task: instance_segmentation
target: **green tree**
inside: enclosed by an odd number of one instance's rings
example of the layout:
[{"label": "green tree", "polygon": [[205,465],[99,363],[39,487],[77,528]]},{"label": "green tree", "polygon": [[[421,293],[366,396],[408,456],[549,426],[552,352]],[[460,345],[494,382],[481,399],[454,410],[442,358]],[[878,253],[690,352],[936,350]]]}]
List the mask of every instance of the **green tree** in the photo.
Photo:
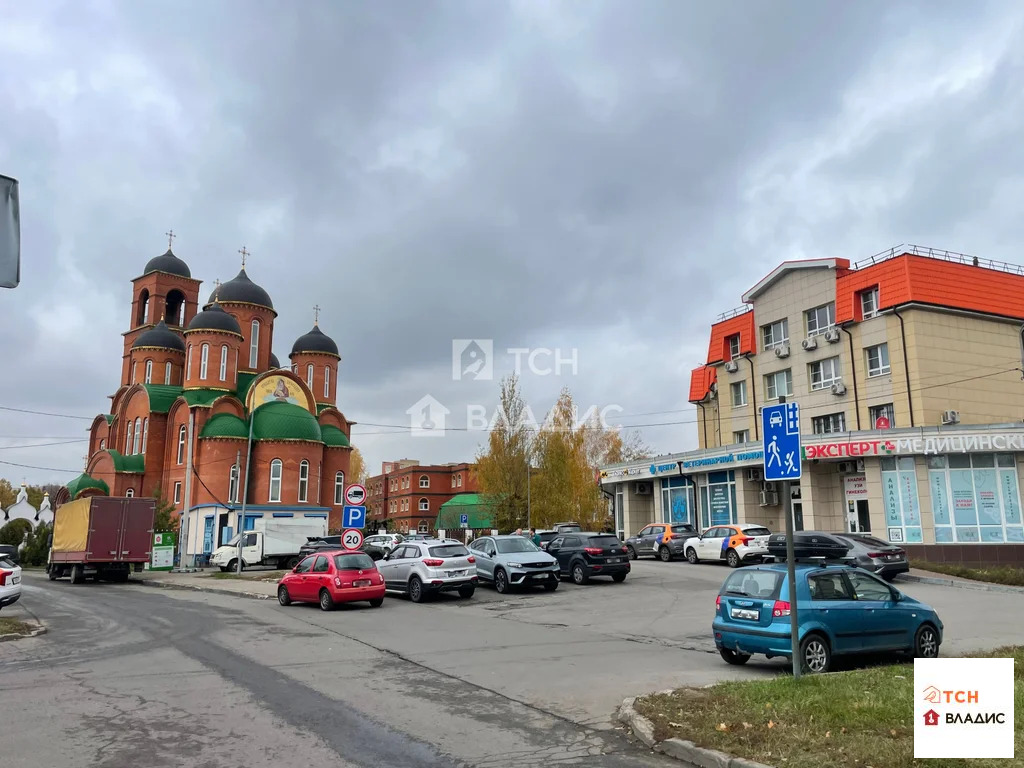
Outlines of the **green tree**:
[{"label": "green tree", "polygon": [[526,420],[527,412],[526,405],[522,397],[517,376],[512,374],[501,381],[500,410],[489,434],[487,448],[477,455],[477,473],[482,494],[486,502],[492,505],[494,512],[494,526],[501,531],[511,531],[527,525],[527,476],[528,458],[531,447],[531,432]]},{"label": "green tree", "polygon": [[12,505],[16,502],[17,492],[12,483],[8,480],[4,478],[0,478],[0,508],[5,509]]},{"label": "green tree", "polygon": [[174,514],[176,507],[173,501],[166,499],[160,486],[157,486],[152,493],[156,503],[156,511],[154,523],[154,530],[159,531],[178,531],[180,520],[180,516]]},{"label": "green tree", "polygon": [[52,525],[42,522],[35,530],[31,532],[26,540],[25,546],[21,554],[21,564],[36,566],[43,565],[47,562],[50,545],[50,537],[52,533]]},{"label": "green tree", "polygon": [[0,544],[15,545],[20,545],[25,539],[27,533],[31,532],[32,528],[32,524],[27,520],[23,519],[17,519],[9,522],[0,529]]}]

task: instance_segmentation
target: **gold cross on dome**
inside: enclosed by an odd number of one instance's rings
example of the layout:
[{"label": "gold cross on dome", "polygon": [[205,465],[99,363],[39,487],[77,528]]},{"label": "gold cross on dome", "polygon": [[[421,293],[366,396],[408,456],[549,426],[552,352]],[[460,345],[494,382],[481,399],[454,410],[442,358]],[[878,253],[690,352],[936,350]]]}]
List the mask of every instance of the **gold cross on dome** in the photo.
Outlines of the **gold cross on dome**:
[{"label": "gold cross on dome", "polygon": [[315,319],[313,324],[318,325],[319,314],[321,307],[320,309],[319,305],[314,305],[313,310],[314,308],[314,313]]},{"label": "gold cross on dome", "polygon": [[214,283],[215,287],[213,297],[216,302],[219,293],[219,289],[221,286],[221,282],[219,279],[215,279]]},{"label": "gold cross on dome", "polygon": [[168,247],[170,251],[173,243],[173,240],[176,236],[172,229],[165,233],[168,238]]},{"label": "gold cross on dome", "polygon": [[242,257],[242,269],[244,269],[246,264],[246,259],[251,254],[244,245],[238,252]]}]

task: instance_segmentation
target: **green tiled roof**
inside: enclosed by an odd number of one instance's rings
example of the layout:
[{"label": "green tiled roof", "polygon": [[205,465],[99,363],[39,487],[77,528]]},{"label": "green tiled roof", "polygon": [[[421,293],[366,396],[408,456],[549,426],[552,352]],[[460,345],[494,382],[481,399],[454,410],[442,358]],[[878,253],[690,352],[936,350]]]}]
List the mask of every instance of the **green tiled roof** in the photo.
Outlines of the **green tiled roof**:
[{"label": "green tiled roof", "polygon": [[350,445],[349,439],[346,436],[340,429],[333,425],[322,425],[321,428],[322,439],[326,446],[339,446],[346,447]]},{"label": "green tiled roof", "polygon": [[104,494],[109,495],[109,487],[104,481],[95,479],[87,474],[83,473],[67,483],[67,487],[72,501],[84,490],[89,489],[97,489],[103,491]]},{"label": "green tiled roof", "polygon": [[182,387],[178,386],[149,384],[143,384],[149,396],[150,408],[152,412],[164,413],[168,413],[172,404],[182,392]]},{"label": "green tiled roof", "polygon": [[219,390],[203,389],[192,389],[181,392],[189,406],[209,407],[217,398],[231,393]]},{"label": "green tiled roof", "polygon": [[253,373],[238,373],[237,378],[237,398],[244,404],[246,400],[248,392],[257,375]]},{"label": "green tiled roof", "polygon": [[469,518],[468,527],[475,530],[493,528],[493,512],[490,504],[486,502],[480,494],[472,493],[463,493],[455,496],[441,506],[436,522],[436,529],[454,530],[459,528],[461,515],[466,514]]},{"label": "green tiled roof", "polygon": [[330,404],[321,403],[317,403],[316,408],[318,416],[324,411],[330,408],[336,407]]},{"label": "green tiled roof", "polygon": [[108,425],[112,423],[115,417],[111,414],[103,414],[104,417]]},{"label": "green tiled roof", "polygon": [[230,413],[219,413],[211,418],[204,426],[200,434],[201,439],[215,437],[248,439],[248,422]]},{"label": "green tiled roof", "polygon": [[255,440],[301,440],[323,442],[320,426],[313,414],[301,407],[290,403],[274,402],[262,406],[254,411],[253,435]]},{"label": "green tiled roof", "polygon": [[113,460],[116,472],[135,473],[143,473],[144,469],[145,459],[144,454],[135,454],[126,456],[115,450],[107,449]]}]

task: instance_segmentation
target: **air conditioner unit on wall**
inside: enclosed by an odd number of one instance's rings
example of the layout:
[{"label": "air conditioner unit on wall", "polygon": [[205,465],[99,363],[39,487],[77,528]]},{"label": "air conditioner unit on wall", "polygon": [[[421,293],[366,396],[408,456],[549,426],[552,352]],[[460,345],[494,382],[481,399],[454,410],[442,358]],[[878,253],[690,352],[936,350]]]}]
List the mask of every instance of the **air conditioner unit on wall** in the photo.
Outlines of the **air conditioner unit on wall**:
[{"label": "air conditioner unit on wall", "polygon": [[637,482],[634,486],[634,491],[636,495],[652,495],[652,484],[649,482]]},{"label": "air conditioner unit on wall", "polygon": [[815,337],[811,337],[804,339],[801,343],[803,349],[808,351],[813,350],[817,348],[817,341]]},{"label": "air conditioner unit on wall", "polygon": [[772,481],[762,482],[762,491],[767,492],[776,492],[776,483]]},{"label": "air conditioner unit on wall", "polygon": [[738,364],[734,361],[731,360],[725,363],[725,370],[730,373],[734,373],[738,371]]},{"label": "air conditioner unit on wall", "polygon": [[746,480],[752,482],[758,482],[762,480],[762,471],[757,468],[748,468],[746,471]]},{"label": "air conditioner unit on wall", "polygon": [[856,471],[856,464],[851,461],[844,461],[838,463],[838,469],[839,473],[844,474],[852,473]]},{"label": "air conditioner unit on wall", "polygon": [[775,354],[777,358],[785,358],[789,356],[791,351],[789,344],[784,344],[775,348]]},{"label": "air conditioner unit on wall", "polygon": [[942,425],[948,425],[960,423],[960,416],[958,411],[954,410],[947,410],[942,413]]},{"label": "air conditioner unit on wall", "polygon": [[777,506],[779,503],[778,493],[770,491],[761,491],[759,499],[759,506],[763,507],[772,506]]},{"label": "air conditioner unit on wall", "polygon": [[831,390],[832,394],[839,396],[846,394],[847,389],[845,384],[841,381],[837,381],[837,382],[831,385]]},{"label": "air conditioner unit on wall", "polygon": [[840,330],[836,328],[830,328],[823,333],[824,337],[827,342],[832,343],[838,343],[841,338]]}]

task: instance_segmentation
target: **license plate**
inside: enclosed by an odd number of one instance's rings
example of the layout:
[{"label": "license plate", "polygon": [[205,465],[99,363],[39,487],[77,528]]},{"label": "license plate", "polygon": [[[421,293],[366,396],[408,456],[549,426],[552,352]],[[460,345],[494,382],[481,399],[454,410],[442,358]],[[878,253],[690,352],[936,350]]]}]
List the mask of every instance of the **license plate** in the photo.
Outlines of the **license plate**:
[{"label": "license plate", "polygon": [[759,620],[759,611],[750,609],[732,608],[731,613],[732,618],[751,620]]},{"label": "license plate", "polygon": [[353,587],[365,587],[370,586],[372,582],[369,580],[358,580],[353,582]]},{"label": "license plate", "polygon": [[462,570],[450,570],[452,571],[447,571],[447,576],[451,577],[455,576],[464,575],[466,571]]},{"label": "license plate", "polygon": [[621,558],[608,558],[607,561],[610,564],[618,563],[621,562]]},{"label": "license plate", "polygon": [[13,584],[19,584],[21,580],[21,576],[20,575],[16,575],[12,577],[11,582]]}]

